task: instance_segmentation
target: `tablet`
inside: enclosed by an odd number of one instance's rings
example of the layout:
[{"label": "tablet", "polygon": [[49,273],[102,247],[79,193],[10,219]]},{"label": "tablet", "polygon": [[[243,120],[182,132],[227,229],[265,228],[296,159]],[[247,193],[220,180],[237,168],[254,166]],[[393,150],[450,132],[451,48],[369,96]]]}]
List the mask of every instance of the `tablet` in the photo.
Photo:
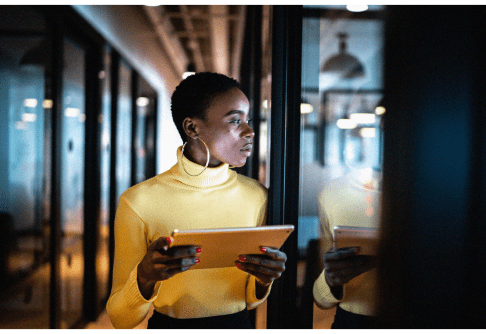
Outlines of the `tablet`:
[{"label": "tablet", "polygon": [[350,247],[359,247],[360,251],[357,255],[377,255],[378,247],[378,242],[379,238],[378,229],[374,228],[357,227],[349,226],[334,226],[334,249]]},{"label": "tablet", "polygon": [[215,268],[234,267],[239,255],[244,254],[261,254],[260,247],[265,246],[279,249],[294,229],[294,225],[274,225],[270,226],[250,227],[191,230],[174,230],[172,234],[174,241],[170,247],[181,245],[199,245],[202,250],[198,255],[201,262],[191,267],[191,269],[202,269]]}]

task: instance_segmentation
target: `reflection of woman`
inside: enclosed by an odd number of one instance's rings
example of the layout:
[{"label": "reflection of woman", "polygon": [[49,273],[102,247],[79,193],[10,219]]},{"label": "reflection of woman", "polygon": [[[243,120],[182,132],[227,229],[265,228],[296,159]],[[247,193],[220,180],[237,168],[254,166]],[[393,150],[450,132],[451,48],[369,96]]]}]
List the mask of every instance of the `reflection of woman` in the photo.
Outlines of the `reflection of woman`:
[{"label": "reflection of woman", "polygon": [[[363,174],[359,176],[348,174],[333,180],[323,191],[319,198],[320,216],[323,232],[323,241],[326,252],[324,256],[324,270],[315,282],[313,291],[315,302],[320,308],[329,309],[337,306],[336,315],[331,329],[357,329],[374,328],[376,324],[374,318],[376,294],[376,257],[372,256],[359,255],[359,248],[347,248],[333,249],[333,230],[336,225],[379,228],[380,207],[380,173],[370,171]],[[369,177],[362,178],[365,174],[369,174]]]},{"label": "reflection of woman", "polygon": [[168,171],[128,189],[121,197],[115,220],[115,253],[113,287],[106,309],[115,328],[131,328],[139,324],[146,316],[152,303],[155,311],[148,324],[148,328],[251,328],[246,308],[254,308],[265,300],[268,295],[273,280],[279,277],[285,268],[286,255],[276,249],[262,248],[262,254],[242,254],[235,262],[234,268],[187,270],[199,263],[198,253],[205,251],[195,246],[170,247],[171,240],[169,236],[174,229],[189,229],[255,226],[265,223],[267,190],[257,182],[229,170],[229,166],[243,166],[251,152],[254,133],[248,123],[249,103],[236,81],[223,75],[212,73],[199,73],[185,79],[176,89],[172,97],[172,111],[174,122],[186,143],[177,150],[178,162]]}]

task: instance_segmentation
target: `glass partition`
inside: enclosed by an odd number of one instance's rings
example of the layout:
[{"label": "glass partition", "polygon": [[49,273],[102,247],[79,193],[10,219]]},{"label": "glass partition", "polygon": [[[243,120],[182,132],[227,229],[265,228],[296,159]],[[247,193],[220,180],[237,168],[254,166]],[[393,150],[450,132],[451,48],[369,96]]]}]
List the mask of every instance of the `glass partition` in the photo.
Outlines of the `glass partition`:
[{"label": "glass partition", "polygon": [[0,13],[0,262],[0,328],[22,329],[27,328],[49,328],[50,264],[49,260],[50,214],[50,162],[51,110],[52,106],[50,61],[52,53],[50,40],[47,33],[44,18],[34,10],[15,6],[2,6]]},{"label": "glass partition", "polygon": [[[300,183],[298,251],[299,255],[299,287],[302,293],[301,300],[307,303],[313,303],[312,286],[323,270],[322,255],[333,246],[333,226],[340,225],[370,227],[379,227],[381,192],[381,158],[383,139],[380,123],[383,113],[383,23],[380,16],[384,6],[371,6],[366,12],[351,12],[344,6],[304,6],[302,67]],[[314,304],[314,328],[331,328],[336,308],[321,309]],[[370,293],[374,293],[374,274],[370,272],[366,278]],[[353,279],[349,284],[349,289],[355,288]]]},{"label": "glass partition", "polygon": [[109,48],[105,48],[103,54],[103,70],[98,74],[101,81],[102,97],[102,112],[99,118],[101,125],[101,192],[100,196],[101,202],[101,211],[99,239],[99,250],[96,256],[96,263],[98,279],[98,293],[100,305],[104,308],[104,302],[109,292],[109,288],[110,284],[109,279],[110,266],[109,253],[109,233],[110,225],[109,221],[110,215],[110,169],[112,144],[111,135],[111,109],[112,105],[111,86],[111,53]]},{"label": "glass partition", "polygon": [[85,49],[70,39],[64,39],[64,57],[62,97],[62,143],[61,152],[62,156],[61,185],[61,226],[62,230],[61,283],[61,328],[71,328],[82,318],[83,304],[83,288],[84,266],[83,240],[84,232],[84,184],[85,152],[85,122],[86,118],[85,109]]},{"label": "glass partition", "polygon": [[122,193],[131,186],[131,168],[132,126],[132,96],[131,87],[132,73],[131,69],[124,61],[120,61],[119,72],[119,87],[117,101],[118,106],[117,111],[117,125],[116,154],[117,158],[116,163],[116,178],[117,182],[116,186],[117,192],[117,206],[118,204],[118,200]]},{"label": "glass partition", "polygon": [[134,151],[135,161],[135,184],[142,182],[151,177],[155,176],[155,136],[156,114],[156,104],[157,96],[155,90],[141,77],[137,75],[137,88],[135,100],[136,109],[135,116],[135,122],[136,126],[135,131]]}]

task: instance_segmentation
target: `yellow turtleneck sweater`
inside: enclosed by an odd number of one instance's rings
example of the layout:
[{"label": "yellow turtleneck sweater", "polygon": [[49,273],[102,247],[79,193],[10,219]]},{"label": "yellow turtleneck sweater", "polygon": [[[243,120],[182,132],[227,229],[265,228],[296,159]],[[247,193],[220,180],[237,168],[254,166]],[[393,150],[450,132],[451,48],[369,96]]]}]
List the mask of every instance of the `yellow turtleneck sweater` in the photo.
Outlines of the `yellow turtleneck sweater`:
[{"label": "yellow turtleneck sweater", "polygon": [[[366,173],[366,169],[355,175],[348,175],[332,180],[328,186],[324,189],[319,199],[320,217],[323,231],[324,252],[333,247],[334,227],[338,225],[345,226],[354,226],[379,228],[381,212],[381,194],[379,176]],[[344,296],[340,301],[333,296],[328,285],[325,280],[325,269],[316,281],[313,288],[314,301],[322,308],[327,309],[334,307],[339,303],[340,307],[349,312],[362,315],[373,316],[375,312],[377,293],[377,278],[376,268],[354,278],[344,286]]]},{"label": "yellow turtleneck sweater", "polygon": [[[149,245],[160,237],[170,235],[174,229],[193,229],[239,227],[252,227],[264,224],[266,214],[267,190],[259,182],[231,171],[226,163],[214,168],[207,168],[200,176],[190,176],[185,173],[180,160],[181,146],[177,149],[178,162],[170,170],[132,187],[125,191],[120,198],[115,220],[115,250],[113,282],[112,290],[107,305],[107,312],[115,328],[133,328],[145,319],[152,302],[156,311],[174,318],[194,318],[214,316],[236,313],[246,308],[254,308],[265,300],[270,292],[270,287],[263,299],[257,300],[255,293],[255,278],[236,268],[192,269],[157,283],[151,298],[147,301],[140,293],[137,282],[137,266],[145,255]],[[197,174],[204,168],[183,157],[184,168],[191,174]]]}]

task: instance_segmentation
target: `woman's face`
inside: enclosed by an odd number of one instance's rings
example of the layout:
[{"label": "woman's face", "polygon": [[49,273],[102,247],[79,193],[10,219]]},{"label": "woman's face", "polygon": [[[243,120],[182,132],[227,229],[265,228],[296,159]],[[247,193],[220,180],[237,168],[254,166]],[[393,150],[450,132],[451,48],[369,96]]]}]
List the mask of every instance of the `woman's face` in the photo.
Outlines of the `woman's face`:
[{"label": "woman's face", "polygon": [[248,125],[249,107],[249,101],[243,92],[237,88],[232,88],[231,90],[214,98],[206,112],[206,116],[205,120],[199,122],[198,131],[199,136],[204,140],[208,147],[211,155],[209,166],[214,167],[219,165],[223,162],[239,168],[245,164],[252,151],[252,143],[254,135],[253,129]]}]

